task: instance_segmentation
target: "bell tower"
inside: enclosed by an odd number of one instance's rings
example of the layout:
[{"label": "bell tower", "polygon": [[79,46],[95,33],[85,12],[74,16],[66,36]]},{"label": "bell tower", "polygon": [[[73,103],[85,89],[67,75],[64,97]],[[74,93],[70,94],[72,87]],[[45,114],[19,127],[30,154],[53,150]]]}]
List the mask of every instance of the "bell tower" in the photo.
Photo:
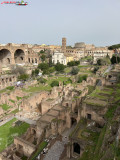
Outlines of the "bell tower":
[{"label": "bell tower", "polygon": [[62,38],[62,52],[65,53],[66,51],[66,38]]}]

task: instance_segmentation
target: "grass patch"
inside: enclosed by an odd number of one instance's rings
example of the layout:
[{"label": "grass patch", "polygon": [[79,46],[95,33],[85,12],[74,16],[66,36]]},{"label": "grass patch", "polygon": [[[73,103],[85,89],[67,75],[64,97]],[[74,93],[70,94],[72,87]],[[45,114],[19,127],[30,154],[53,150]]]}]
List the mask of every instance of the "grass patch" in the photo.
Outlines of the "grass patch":
[{"label": "grass patch", "polygon": [[23,91],[28,92],[35,92],[46,91],[50,91],[51,90],[51,86],[50,85],[46,86],[45,86],[41,84],[40,85],[36,87],[34,86],[35,87],[31,86],[26,89],[23,89]]},{"label": "grass patch", "polygon": [[31,160],[35,160],[36,158],[42,151],[47,145],[48,143],[44,141],[42,142],[41,142],[36,152],[30,159]]},{"label": "grass patch", "polygon": [[8,100],[11,101],[13,103],[15,103],[15,101],[11,99]]},{"label": "grass patch", "polygon": [[16,97],[18,101],[21,99],[22,99],[22,97],[16,96]]},{"label": "grass patch", "polygon": [[0,90],[0,93],[3,93],[7,91],[6,87],[5,89]]},{"label": "grass patch", "polygon": [[17,119],[15,118],[5,124],[1,126],[0,127],[0,152],[2,151],[8,146],[13,143],[14,138],[15,136],[19,136],[25,133],[29,127],[30,125],[26,123],[23,123],[19,126],[12,127],[12,125]]},{"label": "grass patch", "polygon": [[117,106],[110,106],[110,107],[105,115],[106,118],[108,119],[112,119],[113,116],[115,111],[117,108]]},{"label": "grass patch", "polygon": [[68,81],[70,79],[67,77],[59,77],[55,76],[51,78],[50,77],[47,81],[48,86],[49,85],[55,80],[62,82],[64,81]]},{"label": "grass patch", "polygon": [[19,112],[19,109],[16,109],[10,113],[17,114],[15,113]]},{"label": "grass patch", "polygon": [[2,109],[6,111],[10,108],[12,108],[6,104],[2,104],[4,105],[0,105],[1,108],[2,106]]},{"label": "grass patch", "polygon": [[12,90],[14,89],[14,86],[9,86],[5,89]]}]

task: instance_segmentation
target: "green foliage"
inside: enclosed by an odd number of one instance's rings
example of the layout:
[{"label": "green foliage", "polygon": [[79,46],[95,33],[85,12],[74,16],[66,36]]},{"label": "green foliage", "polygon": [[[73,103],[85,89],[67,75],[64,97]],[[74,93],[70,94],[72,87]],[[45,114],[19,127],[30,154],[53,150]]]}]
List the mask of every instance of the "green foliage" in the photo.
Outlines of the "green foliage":
[{"label": "green foliage", "polygon": [[14,86],[10,86],[5,89],[12,90],[14,89]]},{"label": "green foliage", "polygon": [[59,81],[55,81],[57,80],[53,81],[52,80],[51,87],[58,86],[59,86]]},{"label": "green foliage", "polygon": [[53,65],[52,61],[52,57],[50,57],[49,60],[49,67],[52,67]]},{"label": "green foliage", "polygon": [[41,50],[40,53],[45,53],[45,51],[43,50]]},{"label": "green foliage", "polygon": [[32,76],[37,76],[39,73],[39,69],[34,69],[36,70],[32,70]]},{"label": "green foliage", "polygon": [[15,101],[11,99],[8,100],[11,101],[13,103],[15,103]]},{"label": "green foliage", "polygon": [[72,81],[69,77],[68,80],[64,81],[63,80],[63,85],[68,85],[66,84],[72,83]]},{"label": "green foliage", "polygon": [[88,88],[88,95],[89,95],[95,90],[95,86],[87,86]]},{"label": "green foliage", "polygon": [[120,63],[120,57],[117,55],[113,55],[111,59],[111,63],[113,64],[118,63]]},{"label": "green foliage", "polygon": [[86,80],[88,76],[89,75],[81,75],[83,76],[79,75],[77,83],[81,83],[84,79],[86,82]]},{"label": "green foliage", "polygon": [[22,99],[22,97],[16,96],[16,97],[18,101],[21,99]]},{"label": "green foliage", "polygon": [[0,107],[3,107],[1,108],[6,111],[11,107],[6,104],[1,104],[3,105],[0,105]]},{"label": "green foliage", "polygon": [[47,80],[45,78],[39,77],[41,78],[37,79],[39,82],[45,84]]},{"label": "green foliage", "polygon": [[112,118],[117,107],[118,106],[110,106],[106,114],[105,115],[106,118],[108,119],[112,119]]},{"label": "green foliage", "polygon": [[45,55],[41,55],[41,59],[43,63],[44,62],[46,58],[46,56]]},{"label": "green foliage", "polygon": [[31,160],[35,160],[36,158],[42,151],[47,145],[48,143],[44,141],[43,142],[42,141],[38,147],[37,151],[36,152],[30,159]]},{"label": "green foliage", "polygon": [[19,109],[16,109],[11,112],[11,113],[15,114],[20,111],[19,110]]},{"label": "green foliage", "polygon": [[74,75],[78,74],[79,70],[78,67],[73,67],[71,71],[71,74]]},{"label": "green foliage", "polygon": [[66,64],[69,66],[76,66],[80,64],[80,61],[71,61]]},{"label": "green foliage", "polygon": [[97,61],[97,65],[106,65],[111,64],[111,62],[109,57],[108,54],[105,58],[99,59]]},{"label": "green foliage", "polygon": [[18,75],[18,80],[27,81],[25,80],[29,79],[29,75],[27,74],[23,74],[19,76]]},{"label": "green foliage", "polygon": [[112,50],[120,48],[120,44],[116,44],[116,45],[109,46],[108,49],[111,50]]},{"label": "green foliage", "polygon": [[94,73],[96,73],[99,69],[98,65],[97,67],[94,67],[93,72]]},{"label": "green foliage", "polygon": [[15,117],[14,119],[1,126],[0,127],[0,139],[1,137],[0,144],[0,152],[2,151],[8,146],[13,143],[14,138],[16,135],[19,136],[26,132],[26,131],[29,127],[29,124],[25,123],[22,123],[20,126],[12,127],[12,124],[16,121]]},{"label": "green foliage", "polygon": [[93,57],[91,56],[86,56],[80,59],[82,60],[79,61],[85,61],[89,62],[93,60]]},{"label": "green foliage", "polygon": [[63,71],[65,67],[63,64],[57,63],[55,66],[55,70],[58,71]]},{"label": "green foliage", "polygon": [[48,73],[52,73],[55,72],[55,67],[50,67],[48,71],[50,72]]},{"label": "green foliage", "polygon": [[43,75],[48,74],[49,74],[49,70],[43,70]]},{"label": "green foliage", "polygon": [[46,63],[40,63],[38,66],[38,68],[42,70],[43,71],[48,69],[49,67],[50,66]]}]

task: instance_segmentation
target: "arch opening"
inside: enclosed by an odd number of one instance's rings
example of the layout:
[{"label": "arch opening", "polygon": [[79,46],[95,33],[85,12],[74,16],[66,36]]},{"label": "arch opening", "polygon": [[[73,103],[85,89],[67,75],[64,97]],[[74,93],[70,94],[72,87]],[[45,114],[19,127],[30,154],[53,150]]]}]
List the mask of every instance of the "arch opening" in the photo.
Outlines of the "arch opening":
[{"label": "arch opening", "polygon": [[35,57],[35,63],[37,63],[37,59]]},{"label": "arch opening", "polygon": [[28,58],[28,62],[30,63],[30,58]]},{"label": "arch opening", "polygon": [[20,64],[25,63],[25,55],[23,50],[19,49],[18,48],[15,52],[14,56],[15,60],[15,63]]},{"label": "arch opening", "polygon": [[32,63],[34,63],[34,60],[32,58]]},{"label": "arch opening", "polygon": [[78,154],[80,154],[80,145],[78,143],[74,143],[73,146],[73,151]]},{"label": "arch opening", "polygon": [[98,86],[102,86],[102,82],[101,79],[97,79],[96,82],[97,87]]},{"label": "arch opening", "polygon": [[11,52],[10,51],[6,49],[2,49],[1,51],[0,49],[0,65],[5,66],[3,65],[7,65],[11,63]]},{"label": "arch opening", "polygon": [[71,126],[76,125],[74,124],[78,124],[77,123],[76,119],[72,117],[71,120]]}]

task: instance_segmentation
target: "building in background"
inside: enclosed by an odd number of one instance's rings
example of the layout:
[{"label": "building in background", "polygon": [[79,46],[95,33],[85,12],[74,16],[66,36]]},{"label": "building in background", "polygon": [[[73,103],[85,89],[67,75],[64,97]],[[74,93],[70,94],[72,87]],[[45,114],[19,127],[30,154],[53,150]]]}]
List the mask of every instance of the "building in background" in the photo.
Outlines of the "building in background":
[{"label": "building in background", "polygon": [[64,53],[56,52],[52,54],[52,63],[55,64],[59,63],[65,65],[67,65],[67,60],[65,55],[64,57]]}]

